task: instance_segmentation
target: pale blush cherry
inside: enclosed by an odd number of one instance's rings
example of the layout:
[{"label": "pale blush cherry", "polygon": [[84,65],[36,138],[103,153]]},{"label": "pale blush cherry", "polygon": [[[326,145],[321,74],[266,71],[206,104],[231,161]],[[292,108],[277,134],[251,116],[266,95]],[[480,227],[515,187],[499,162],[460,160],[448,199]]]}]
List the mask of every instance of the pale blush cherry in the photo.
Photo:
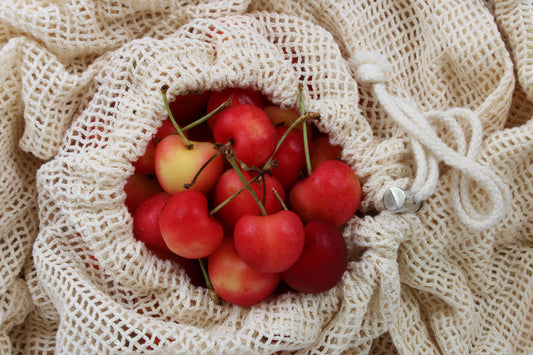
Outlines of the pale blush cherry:
[{"label": "pale blush cherry", "polygon": [[224,160],[222,155],[217,156],[205,166],[194,183],[188,189],[185,185],[190,184],[194,181],[195,177],[204,164],[207,163],[216,152],[212,143],[208,142],[195,142],[191,141],[192,148],[188,147],[179,135],[168,135],[156,145],[154,160],[155,164],[155,172],[160,184],[165,191],[172,194],[189,189],[201,192],[205,194],[209,193],[214,187],[217,181],[224,169]]},{"label": "pale blush cherry", "polygon": [[239,306],[251,306],[265,299],[273,293],[280,281],[280,273],[263,273],[254,269],[246,264],[239,256],[236,252],[232,238],[226,237],[217,250],[208,257],[208,271],[209,277],[215,291],[223,300]]}]

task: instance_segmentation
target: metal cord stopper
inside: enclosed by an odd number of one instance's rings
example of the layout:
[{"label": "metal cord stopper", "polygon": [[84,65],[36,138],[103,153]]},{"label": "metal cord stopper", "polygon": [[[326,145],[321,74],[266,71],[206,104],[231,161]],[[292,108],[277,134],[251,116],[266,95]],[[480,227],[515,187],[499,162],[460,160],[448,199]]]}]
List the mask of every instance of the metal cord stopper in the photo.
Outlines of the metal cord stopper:
[{"label": "metal cord stopper", "polygon": [[414,194],[410,192],[397,187],[391,187],[385,192],[383,200],[386,208],[390,211],[394,213],[417,213],[422,207],[425,201],[416,202],[414,199]]}]

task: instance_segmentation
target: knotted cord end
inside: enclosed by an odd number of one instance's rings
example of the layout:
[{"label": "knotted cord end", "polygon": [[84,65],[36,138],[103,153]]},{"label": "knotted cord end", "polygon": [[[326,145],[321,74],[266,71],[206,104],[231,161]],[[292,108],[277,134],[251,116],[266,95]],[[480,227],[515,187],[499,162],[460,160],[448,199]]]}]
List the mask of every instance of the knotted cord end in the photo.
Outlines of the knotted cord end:
[{"label": "knotted cord end", "polygon": [[369,85],[384,82],[388,73],[392,71],[392,66],[386,56],[376,51],[370,51],[362,50],[360,51],[356,51],[348,60],[354,70],[355,79],[361,84],[365,84]]}]

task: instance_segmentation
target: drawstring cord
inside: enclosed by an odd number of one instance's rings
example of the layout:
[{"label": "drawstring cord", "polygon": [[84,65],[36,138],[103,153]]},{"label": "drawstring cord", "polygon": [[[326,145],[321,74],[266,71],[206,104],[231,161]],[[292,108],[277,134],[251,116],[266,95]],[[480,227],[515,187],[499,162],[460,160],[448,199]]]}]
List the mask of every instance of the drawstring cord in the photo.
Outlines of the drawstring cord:
[{"label": "drawstring cord", "polygon": [[[423,201],[433,194],[437,186],[439,177],[438,164],[441,161],[454,168],[451,178],[452,188],[451,195],[453,205],[461,222],[475,230],[482,230],[493,226],[505,216],[510,199],[510,193],[508,188],[494,171],[488,167],[480,164],[475,160],[480,151],[483,135],[483,129],[479,118],[472,110],[464,108],[455,108],[444,111],[431,111],[423,113],[408,101],[391,95],[383,84],[387,72],[391,70],[391,65],[384,56],[377,52],[361,51],[348,60],[355,70],[355,78],[361,84],[371,85],[374,94],[382,107],[395,122],[406,131],[410,139],[413,155],[416,161],[416,175],[409,191],[404,191],[403,202],[410,202],[407,208],[396,208],[398,195],[402,193],[397,187],[385,195],[385,205],[395,212],[413,211],[421,208]],[[475,207],[470,199],[469,189],[473,181],[477,182],[487,194],[491,204],[490,209],[481,214]],[[431,124],[445,124],[455,139],[456,151],[441,140]],[[468,146],[466,137],[457,119],[467,121],[471,128],[471,136]],[[395,199],[391,200],[393,194]]]}]

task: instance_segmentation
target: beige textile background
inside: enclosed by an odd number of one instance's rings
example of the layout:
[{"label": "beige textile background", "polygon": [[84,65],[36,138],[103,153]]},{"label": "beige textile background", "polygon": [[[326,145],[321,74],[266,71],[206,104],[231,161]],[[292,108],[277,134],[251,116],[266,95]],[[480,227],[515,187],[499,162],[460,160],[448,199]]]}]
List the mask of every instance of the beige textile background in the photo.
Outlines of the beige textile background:
[{"label": "beige textile background", "polygon": [[[0,153],[3,158],[0,182],[0,353],[205,353],[442,354],[533,354],[533,55],[533,3],[524,0],[240,1],[138,1],[106,0],[36,1],[0,1]],[[321,128],[344,147],[344,156],[362,178],[364,195],[360,212],[343,230],[350,250],[350,264],[341,284],[322,295],[282,294],[249,308],[212,305],[204,289],[193,286],[178,265],[159,260],[131,236],[131,217],[125,209],[123,187],[134,161],[165,115],[158,89],[168,83],[173,94],[232,86],[252,86],[281,106],[296,107],[298,83],[305,84],[308,109],[322,114]],[[498,224],[481,231],[464,224],[454,207],[455,169],[446,161],[439,163],[439,183],[418,214],[395,215],[384,210],[382,195],[389,186],[410,187],[418,167],[412,151],[416,139],[390,118],[368,83],[358,82],[356,58],[359,51],[378,51],[392,64],[384,83],[389,92],[413,104],[422,112],[466,107],[476,114],[483,128],[483,141],[474,161],[492,170],[509,189],[510,203]],[[471,181],[465,206],[483,215],[490,209],[487,192]],[[431,122],[440,140],[459,152],[457,132],[440,122]],[[458,122],[467,142],[471,133],[464,122]]]}]

